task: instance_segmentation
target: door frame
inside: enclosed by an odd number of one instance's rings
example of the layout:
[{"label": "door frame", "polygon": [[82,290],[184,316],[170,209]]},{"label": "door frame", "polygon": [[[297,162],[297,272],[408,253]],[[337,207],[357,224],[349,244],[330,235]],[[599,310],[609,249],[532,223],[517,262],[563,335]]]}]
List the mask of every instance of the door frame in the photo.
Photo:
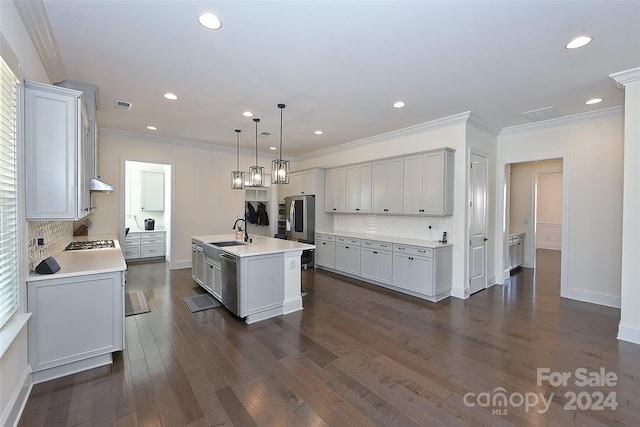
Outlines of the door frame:
[{"label": "door frame", "polygon": [[[562,205],[561,258],[561,273],[560,277],[561,283],[560,288],[561,296],[565,296],[568,289],[568,280],[567,275],[569,254],[568,243],[569,221],[568,223],[569,211],[569,176],[570,169],[569,154],[565,152],[532,155],[515,156],[499,159],[497,183],[497,224],[501,224],[496,229],[496,242],[502,242],[496,246],[496,251],[495,264],[496,271],[505,271],[504,259],[505,255],[505,248],[508,247],[508,233],[504,224],[508,224],[508,220],[505,221],[506,211],[507,194],[505,194],[505,185],[506,181],[505,172],[507,164],[530,162],[543,160],[562,159],[563,168],[562,171]],[[497,284],[504,285],[504,274],[496,275]]]}]

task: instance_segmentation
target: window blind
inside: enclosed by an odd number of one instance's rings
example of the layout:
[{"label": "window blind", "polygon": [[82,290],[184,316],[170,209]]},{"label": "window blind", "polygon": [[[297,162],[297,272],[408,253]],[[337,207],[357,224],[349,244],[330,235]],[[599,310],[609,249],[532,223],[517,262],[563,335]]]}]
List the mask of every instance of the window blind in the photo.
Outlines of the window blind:
[{"label": "window blind", "polygon": [[19,81],[4,60],[0,57],[0,329],[18,309],[18,203],[17,192],[18,188],[17,171],[17,117]]}]

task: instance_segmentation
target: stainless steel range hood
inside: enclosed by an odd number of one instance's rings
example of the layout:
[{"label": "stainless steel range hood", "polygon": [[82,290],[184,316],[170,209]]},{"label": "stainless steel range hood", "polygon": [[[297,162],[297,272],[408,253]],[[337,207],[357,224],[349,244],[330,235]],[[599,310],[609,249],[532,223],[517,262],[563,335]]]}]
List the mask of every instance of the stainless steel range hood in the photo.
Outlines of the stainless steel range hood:
[{"label": "stainless steel range hood", "polygon": [[95,178],[92,178],[90,182],[90,191],[95,192],[112,193],[115,189],[113,185],[107,183]]}]

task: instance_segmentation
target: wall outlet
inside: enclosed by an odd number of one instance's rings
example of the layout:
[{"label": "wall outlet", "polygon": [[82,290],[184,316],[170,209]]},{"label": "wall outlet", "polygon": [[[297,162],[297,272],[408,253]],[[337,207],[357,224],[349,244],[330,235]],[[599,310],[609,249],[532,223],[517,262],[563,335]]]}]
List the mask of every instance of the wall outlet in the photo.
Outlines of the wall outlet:
[{"label": "wall outlet", "polygon": [[38,237],[37,240],[37,245],[39,246],[43,246],[44,244],[44,238],[42,237]]}]

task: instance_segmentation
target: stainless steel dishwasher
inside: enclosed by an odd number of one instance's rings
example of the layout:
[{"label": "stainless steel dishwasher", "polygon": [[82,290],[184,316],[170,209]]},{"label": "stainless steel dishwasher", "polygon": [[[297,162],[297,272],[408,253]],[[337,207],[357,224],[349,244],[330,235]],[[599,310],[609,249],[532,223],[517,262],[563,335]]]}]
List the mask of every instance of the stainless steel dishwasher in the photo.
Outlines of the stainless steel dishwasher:
[{"label": "stainless steel dishwasher", "polygon": [[239,280],[238,267],[239,269],[238,257],[232,255],[225,252],[220,252],[222,288],[222,304],[238,317],[239,309],[238,286]]}]

